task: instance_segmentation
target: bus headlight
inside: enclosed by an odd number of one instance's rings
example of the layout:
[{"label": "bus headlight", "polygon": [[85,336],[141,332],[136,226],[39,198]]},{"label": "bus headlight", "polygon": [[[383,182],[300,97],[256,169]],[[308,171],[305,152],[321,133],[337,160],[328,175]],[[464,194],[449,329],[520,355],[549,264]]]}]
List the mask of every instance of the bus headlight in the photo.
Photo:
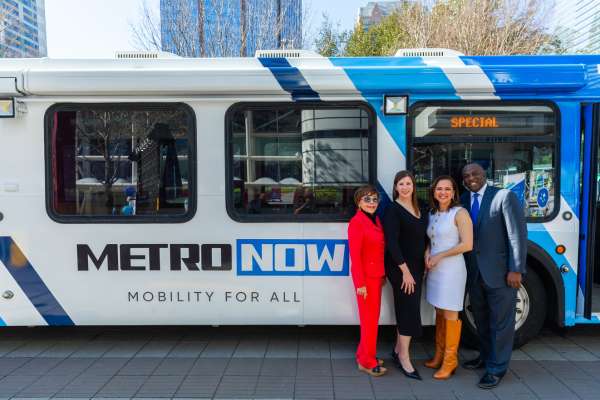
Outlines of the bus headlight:
[{"label": "bus headlight", "polygon": [[14,99],[10,98],[12,99],[0,99],[0,118],[14,118],[15,116],[15,106]]}]

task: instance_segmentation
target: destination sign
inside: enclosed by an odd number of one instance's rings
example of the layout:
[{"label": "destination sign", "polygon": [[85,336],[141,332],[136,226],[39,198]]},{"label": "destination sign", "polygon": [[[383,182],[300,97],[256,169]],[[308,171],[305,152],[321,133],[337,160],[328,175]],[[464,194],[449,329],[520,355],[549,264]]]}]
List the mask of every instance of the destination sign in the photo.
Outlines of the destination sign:
[{"label": "destination sign", "polygon": [[450,118],[450,127],[453,128],[499,128],[500,126],[496,117],[494,116],[457,116]]},{"label": "destination sign", "polygon": [[440,108],[426,107],[416,119],[416,136],[455,135],[465,134],[472,135],[494,135],[511,136],[534,135],[546,135],[552,133],[556,124],[552,112],[545,112],[522,110],[464,109]]}]

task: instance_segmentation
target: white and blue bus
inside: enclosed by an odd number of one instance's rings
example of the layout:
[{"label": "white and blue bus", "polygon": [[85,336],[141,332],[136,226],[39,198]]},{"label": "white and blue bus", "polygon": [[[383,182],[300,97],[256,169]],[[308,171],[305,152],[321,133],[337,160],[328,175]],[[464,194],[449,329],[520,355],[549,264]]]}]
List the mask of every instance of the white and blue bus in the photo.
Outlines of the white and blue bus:
[{"label": "white and blue bus", "polygon": [[[449,174],[459,179],[464,164],[478,161],[486,170],[489,184],[514,190],[521,200],[529,229],[528,273],[517,306],[517,345],[528,341],[547,319],[564,326],[600,323],[600,268],[595,268],[597,258],[598,156],[600,121],[600,56],[507,56],[469,57],[444,49],[401,50],[395,57],[325,58],[305,51],[266,51],[253,58],[185,59],[158,53],[121,54],[115,59],[0,59],[0,325],[20,325],[353,324],[357,322],[346,237],[347,222],[355,211],[351,195],[360,184],[373,183],[389,198],[395,172],[409,168],[417,176],[419,196],[426,202],[428,186],[436,175]],[[383,304],[382,323],[393,323],[389,291]],[[432,323],[433,313],[423,301],[423,323]],[[467,331],[474,329],[466,311]]]}]

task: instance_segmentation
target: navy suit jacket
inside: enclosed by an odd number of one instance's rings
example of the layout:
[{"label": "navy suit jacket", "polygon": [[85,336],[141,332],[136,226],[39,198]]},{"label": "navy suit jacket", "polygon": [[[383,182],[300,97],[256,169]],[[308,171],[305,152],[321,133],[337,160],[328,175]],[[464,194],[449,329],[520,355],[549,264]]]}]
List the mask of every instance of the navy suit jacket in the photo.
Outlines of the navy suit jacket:
[{"label": "navy suit jacket", "polygon": [[[527,231],[524,210],[517,197],[512,191],[505,189],[499,189],[488,185],[481,201],[477,221],[473,221],[474,229],[474,243],[473,250],[465,255],[469,276],[469,284],[475,283],[479,273],[486,285],[492,288],[499,288],[507,285],[506,276],[508,272],[526,273]],[[464,207],[470,212],[471,192],[467,191],[461,197],[461,201]]]}]

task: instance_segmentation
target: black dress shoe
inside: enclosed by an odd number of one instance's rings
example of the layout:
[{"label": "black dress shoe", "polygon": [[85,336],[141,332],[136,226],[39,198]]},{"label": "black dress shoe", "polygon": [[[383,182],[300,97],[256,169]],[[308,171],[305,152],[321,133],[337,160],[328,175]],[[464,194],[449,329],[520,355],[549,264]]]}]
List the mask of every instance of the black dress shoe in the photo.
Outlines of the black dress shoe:
[{"label": "black dress shoe", "polygon": [[405,370],[400,362],[398,362],[398,366],[401,371],[406,377],[417,380],[422,380],[422,378],[416,368],[411,372],[409,372]]},{"label": "black dress shoe", "polygon": [[485,362],[479,357],[476,358],[468,361],[467,361],[462,364],[462,367],[466,369],[473,370],[480,369],[485,367]]},{"label": "black dress shoe", "polygon": [[482,389],[491,389],[497,387],[503,377],[503,375],[494,375],[490,373],[486,372],[482,377],[478,383],[478,387]]}]

